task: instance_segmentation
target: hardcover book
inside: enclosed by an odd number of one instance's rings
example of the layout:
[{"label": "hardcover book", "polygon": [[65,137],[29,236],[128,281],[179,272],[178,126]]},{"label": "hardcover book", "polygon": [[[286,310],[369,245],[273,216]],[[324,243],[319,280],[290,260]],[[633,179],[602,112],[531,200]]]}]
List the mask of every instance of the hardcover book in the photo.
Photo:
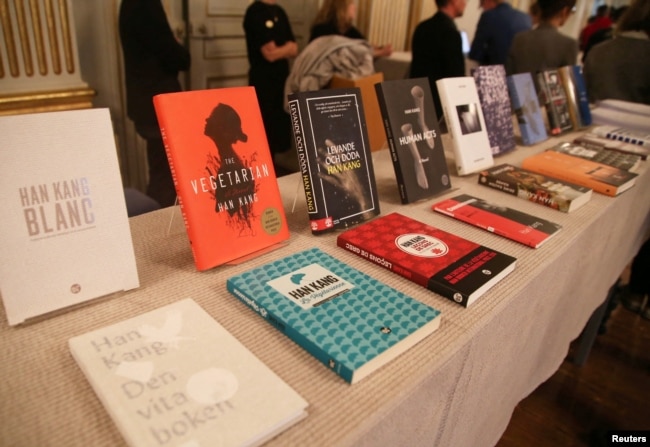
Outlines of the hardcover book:
[{"label": "hardcover book", "polygon": [[306,416],[307,402],[294,390],[264,364],[196,303],[189,298],[70,339],[69,345],[72,355],[129,446],[133,447],[165,445],[182,446],[247,446],[260,445]]},{"label": "hardcover book", "polygon": [[480,172],[478,178],[479,184],[511,194],[523,199],[549,207],[566,213],[571,212],[581,207],[591,199],[592,190],[586,187],[567,182],[508,164],[502,164]]},{"label": "hardcover book", "polygon": [[200,271],[226,263],[286,241],[289,236],[284,210],[254,87],[234,87],[163,94],[154,97],[154,103],[196,267]]},{"label": "hardcover book", "polygon": [[569,111],[569,106],[565,90],[557,69],[548,69],[537,73],[537,82],[539,87],[540,103],[544,105],[546,109],[551,135],[558,135],[573,128]]},{"label": "hardcover book", "polygon": [[399,190],[402,203],[409,203],[434,196],[451,188],[451,184],[430,86],[427,78],[389,80],[374,85],[376,90]]},{"label": "hardcover book", "polygon": [[512,117],[511,101],[508,92],[505,69],[503,65],[483,65],[476,68],[472,73],[475,80],[486,125],[489,140],[493,156],[502,154],[514,150],[516,146]]},{"label": "hardcover book", "polygon": [[637,174],[600,163],[551,150],[547,150],[538,154],[525,158],[522,163],[523,168],[531,171],[550,176],[590,188],[599,193],[610,196],[615,196],[632,187],[635,183]]},{"label": "hardcover book", "polygon": [[139,287],[139,281],[110,115],[108,109],[83,110],[29,114],[0,117],[0,133],[2,137],[0,189],[0,204],[4,210],[0,235],[0,251],[2,255],[0,266],[0,288],[9,324],[16,325],[28,319],[92,299]]},{"label": "hardcover book", "polygon": [[319,234],[337,229],[346,228],[377,216],[380,211],[370,148],[368,142],[363,106],[358,87],[294,93],[290,95],[288,103],[292,127],[306,199],[307,208],[312,234]]},{"label": "hardcover book", "polygon": [[312,248],[263,265],[227,279],[227,287],[230,292],[349,383],[357,382],[413,346],[437,329],[440,323],[440,312],[371,277],[316,248]]},{"label": "hardcover book", "polygon": [[494,164],[484,117],[475,81],[472,77],[441,78],[435,82],[439,93],[447,127],[451,138],[453,151],[458,175],[467,175],[489,167]]},{"label": "hardcover book", "polygon": [[337,237],[338,246],[404,277],[436,293],[467,307],[515,269],[516,258],[452,234],[397,213],[392,213],[344,232]]},{"label": "hardcover book", "polygon": [[627,171],[636,172],[639,168],[642,161],[641,157],[637,155],[607,150],[602,148],[588,147],[579,143],[563,142],[549,148],[551,150],[578,157],[615,167]]},{"label": "hardcover book", "polygon": [[530,145],[546,140],[548,136],[541,110],[536,89],[531,73],[521,73],[508,76],[506,79],[513,110],[518,124],[523,144]]},{"label": "hardcover book", "polygon": [[431,207],[435,211],[501,236],[505,237],[533,248],[538,248],[561,230],[561,225],[515,209],[498,204],[488,202],[484,200],[470,195],[462,194],[436,203]]}]

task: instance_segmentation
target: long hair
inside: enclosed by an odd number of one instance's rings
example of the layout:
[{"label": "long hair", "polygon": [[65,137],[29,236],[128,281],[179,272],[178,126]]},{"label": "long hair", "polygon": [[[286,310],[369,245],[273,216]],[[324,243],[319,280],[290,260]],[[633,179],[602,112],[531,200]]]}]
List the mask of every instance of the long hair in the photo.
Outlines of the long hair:
[{"label": "long hair", "polygon": [[334,24],[339,32],[343,34],[349,29],[352,24],[347,16],[348,7],[355,0],[324,0],[324,1],[312,25],[317,25],[325,23],[330,23]]}]

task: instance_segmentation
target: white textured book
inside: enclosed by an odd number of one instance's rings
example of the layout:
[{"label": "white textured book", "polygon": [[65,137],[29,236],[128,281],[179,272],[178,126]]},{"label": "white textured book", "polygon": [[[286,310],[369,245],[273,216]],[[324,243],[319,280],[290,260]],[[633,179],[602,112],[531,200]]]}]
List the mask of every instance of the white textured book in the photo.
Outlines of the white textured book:
[{"label": "white textured book", "polygon": [[494,162],[486,125],[474,77],[455,77],[436,80],[436,85],[439,93],[448,131],[451,137],[454,156],[458,175],[465,175],[477,172],[483,169],[493,166]]},{"label": "white textured book", "polygon": [[0,231],[0,288],[9,324],[13,326],[33,317],[115,292],[139,287],[139,282],[109,109],[88,109],[84,110],[20,115],[0,117],[1,150],[0,205],[4,211]]},{"label": "white textured book", "polygon": [[306,416],[307,402],[294,390],[264,364],[192,299],[185,299],[124,321],[69,339],[69,345],[73,356],[129,446],[219,447],[260,445]]}]

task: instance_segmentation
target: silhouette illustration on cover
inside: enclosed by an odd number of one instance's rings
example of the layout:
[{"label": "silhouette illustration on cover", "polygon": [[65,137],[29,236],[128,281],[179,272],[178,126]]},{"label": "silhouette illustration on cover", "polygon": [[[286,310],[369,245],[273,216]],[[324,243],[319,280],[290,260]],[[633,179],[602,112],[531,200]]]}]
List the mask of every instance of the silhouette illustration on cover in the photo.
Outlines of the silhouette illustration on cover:
[{"label": "silhouette illustration on cover", "polygon": [[[429,162],[429,157],[423,158],[418,150],[416,138],[414,136],[413,125],[409,123],[405,123],[401,127],[402,134],[408,143],[408,148],[413,160],[413,168],[417,183],[422,189],[428,189],[429,185],[426,173],[423,167],[423,163]],[[433,150],[435,146],[435,132],[433,135],[425,121],[424,100],[424,90],[418,85],[412,87],[411,94],[413,98],[415,109],[417,112],[417,122],[421,132],[425,135],[426,142],[429,148]]]},{"label": "silhouette illustration on cover", "polygon": [[253,204],[256,200],[257,187],[250,164],[255,161],[256,153],[251,156],[251,160],[242,160],[235,150],[234,145],[238,142],[246,143],[249,139],[242,129],[240,115],[228,104],[219,103],[206,120],[204,134],[215,142],[218,155],[209,153],[206,169],[208,173],[216,182],[216,187],[213,192],[215,201],[215,212],[220,213],[226,211],[228,218],[228,225],[238,231],[240,235],[253,235],[252,221],[256,216],[253,210]]}]

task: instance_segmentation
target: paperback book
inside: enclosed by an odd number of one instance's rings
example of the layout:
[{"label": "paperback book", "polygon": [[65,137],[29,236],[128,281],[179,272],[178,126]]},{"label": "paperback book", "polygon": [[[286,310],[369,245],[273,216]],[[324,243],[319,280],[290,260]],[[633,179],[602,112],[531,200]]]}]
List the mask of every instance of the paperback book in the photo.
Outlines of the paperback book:
[{"label": "paperback book", "polygon": [[154,103],[196,267],[200,272],[285,242],[289,236],[283,205],[254,87],[234,87],[163,94],[154,97]]},{"label": "paperback book", "polygon": [[429,82],[427,78],[385,81],[374,85],[379,103],[402,203],[409,203],[434,196],[451,188],[451,183]]},{"label": "paperback book", "polygon": [[[644,146],[642,147],[650,148],[650,132],[632,130],[628,128],[612,125],[595,125],[590,131],[600,137],[635,145]],[[644,117],[645,122],[648,123],[648,118]]]},{"label": "paperback book", "polygon": [[515,269],[516,258],[436,228],[398,213],[391,213],[344,232],[337,237],[337,245],[373,263],[389,270],[465,307],[469,306]]},{"label": "paperback book", "polygon": [[227,287],[230,292],[350,384],[356,383],[413,346],[437,329],[440,323],[440,312],[371,277],[316,248],[312,248],[268,263],[227,279]]},{"label": "paperback book", "polygon": [[582,145],[588,148],[593,148],[609,150],[628,154],[638,155],[642,160],[646,160],[650,154],[650,147],[646,147],[598,136],[594,133],[588,132],[577,137],[574,142]]},{"label": "paperback book", "polygon": [[295,145],[297,152],[301,177],[305,193],[307,209],[312,233],[319,234],[337,229],[346,228],[377,216],[380,212],[371,153],[368,141],[363,105],[358,87],[301,92],[289,95],[288,105]]},{"label": "paperback book", "polygon": [[478,184],[502,191],[511,195],[567,213],[571,212],[581,207],[591,199],[593,191],[589,188],[530,171],[510,164],[502,164],[480,172],[478,178]]},{"label": "paperback book", "polygon": [[550,150],[548,150],[523,159],[522,168],[590,188],[599,193],[610,196],[616,196],[632,187],[636,181],[637,174],[607,165],[582,158]]},{"label": "paperback book", "polygon": [[592,125],[592,120],[585,79],[580,65],[563,66],[558,69],[559,74],[566,93],[569,111],[570,116],[574,130],[578,130]]},{"label": "paperback book", "polygon": [[452,147],[458,174],[462,176],[473,173],[491,166],[494,164],[493,158],[484,117],[475,81],[472,77],[456,77],[436,80],[436,84],[440,97],[447,128],[451,137]]},{"label": "paperback book", "polygon": [[0,117],[0,133],[2,137],[0,189],[0,204],[3,210],[0,244],[3,261],[0,265],[0,289],[9,325],[20,324],[31,318],[117,292],[137,288],[139,280],[109,109],[80,110],[17,115]]},{"label": "paperback book", "polygon": [[196,303],[189,298],[70,339],[69,345],[72,355],[129,446],[133,447],[166,445],[181,446],[258,446],[305,417],[308,404],[300,395],[264,364]]},{"label": "paperback book", "polygon": [[548,69],[537,73],[537,83],[539,87],[540,103],[544,104],[547,114],[551,135],[558,135],[573,128],[570,116],[567,96],[558,71],[557,69]]},{"label": "paperback book", "polygon": [[514,150],[516,146],[512,116],[511,102],[508,92],[505,69],[503,65],[481,65],[472,72],[477,86],[481,106],[484,116],[491,149],[493,156],[502,154]]},{"label": "paperback book", "polygon": [[642,162],[641,156],[608,150],[602,148],[588,147],[579,143],[563,142],[549,148],[551,150],[578,157],[615,167],[626,171],[637,172]]},{"label": "paperback book", "polygon": [[501,236],[505,237],[533,248],[538,248],[561,230],[561,225],[518,210],[484,200],[470,195],[462,194],[436,203],[431,207],[435,211]]},{"label": "paperback book", "polygon": [[507,84],[513,110],[519,127],[523,145],[531,145],[546,140],[548,136],[541,110],[536,89],[531,73],[521,73],[512,75],[507,77]]}]

